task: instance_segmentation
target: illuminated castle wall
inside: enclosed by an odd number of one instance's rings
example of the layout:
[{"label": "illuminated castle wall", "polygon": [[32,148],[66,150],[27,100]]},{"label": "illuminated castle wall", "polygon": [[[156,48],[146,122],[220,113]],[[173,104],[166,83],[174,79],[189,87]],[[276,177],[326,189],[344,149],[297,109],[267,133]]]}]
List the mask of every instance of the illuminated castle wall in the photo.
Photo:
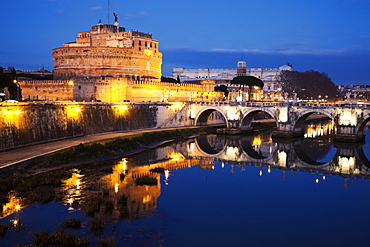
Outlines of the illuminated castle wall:
[{"label": "illuminated castle wall", "polygon": [[213,92],[215,81],[207,80],[195,83],[181,83],[161,82],[161,73],[162,55],[158,48],[158,41],[153,39],[151,34],[134,31],[127,31],[116,23],[116,25],[100,24],[92,27],[90,31],[84,32],[79,32],[76,41],[71,43],[65,43],[62,47],[53,49],[52,56],[54,62],[53,81],[38,81],[32,80],[19,82],[22,89],[23,99],[35,100],[84,101],[97,101],[110,102],[131,101],[135,102],[148,101],[189,101],[190,93],[194,96],[203,93],[208,93],[203,96],[215,97],[208,92]]}]

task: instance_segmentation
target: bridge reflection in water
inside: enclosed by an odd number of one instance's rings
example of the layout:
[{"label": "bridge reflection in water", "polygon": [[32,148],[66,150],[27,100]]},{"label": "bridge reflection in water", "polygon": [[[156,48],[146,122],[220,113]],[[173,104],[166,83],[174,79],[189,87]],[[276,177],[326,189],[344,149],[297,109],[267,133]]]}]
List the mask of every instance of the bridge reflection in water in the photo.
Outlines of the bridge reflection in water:
[{"label": "bridge reflection in water", "polygon": [[[182,153],[187,159],[205,159],[209,164],[209,158],[214,163],[229,163],[232,167],[232,173],[235,166],[239,167],[252,166],[261,168],[260,175],[262,175],[264,169],[271,173],[271,169],[278,169],[283,171],[283,179],[286,179],[286,172],[291,171],[293,176],[295,172],[303,172],[316,174],[324,180],[327,175],[336,176],[342,176],[344,179],[344,187],[350,178],[352,183],[354,178],[363,179],[370,179],[370,162],[366,156],[363,149],[363,144],[346,145],[342,146],[339,144],[334,145],[329,137],[310,139],[302,139],[286,142],[273,142],[269,132],[264,132],[253,135],[243,136],[222,136],[214,135],[202,136],[188,141],[184,144],[178,144],[175,149]],[[316,178],[315,182],[320,182]]]}]

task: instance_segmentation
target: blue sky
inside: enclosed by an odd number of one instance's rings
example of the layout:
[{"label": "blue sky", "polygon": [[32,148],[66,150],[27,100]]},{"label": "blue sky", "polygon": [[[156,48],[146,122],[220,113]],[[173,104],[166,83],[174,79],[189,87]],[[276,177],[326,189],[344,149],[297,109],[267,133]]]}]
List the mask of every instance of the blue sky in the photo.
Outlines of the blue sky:
[{"label": "blue sky", "polygon": [[[370,82],[370,0],[312,0],[308,1],[288,0],[231,0],[226,2],[205,0],[201,1],[189,0],[185,1],[163,0],[154,2],[148,0],[134,1],[110,0],[110,23],[114,22],[112,12],[118,13],[121,27],[152,33],[154,38],[159,40],[160,50],[163,54],[163,75],[170,76],[173,67],[198,68],[234,68],[238,60],[246,60],[248,67],[278,67],[288,62],[293,64],[293,69],[298,71],[315,70],[327,73],[336,84],[366,84]],[[1,13],[0,18],[2,25],[0,40],[0,67],[14,66],[18,69],[37,69],[43,65],[50,71],[53,67],[51,50],[67,42],[74,41],[79,31],[87,31],[101,19],[103,23],[108,23],[108,0],[4,0],[1,4]]]}]

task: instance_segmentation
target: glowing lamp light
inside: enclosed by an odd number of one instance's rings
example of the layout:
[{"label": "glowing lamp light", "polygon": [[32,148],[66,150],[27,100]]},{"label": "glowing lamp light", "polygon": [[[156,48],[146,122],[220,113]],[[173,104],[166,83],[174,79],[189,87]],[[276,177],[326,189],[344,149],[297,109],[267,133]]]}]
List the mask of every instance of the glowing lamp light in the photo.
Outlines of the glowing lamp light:
[{"label": "glowing lamp light", "polygon": [[73,84],[74,86],[74,81],[70,80],[68,83],[68,85],[72,86]]},{"label": "glowing lamp light", "polygon": [[20,205],[16,205],[15,208],[16,211],[19,211],[20,209]]},{"label": "glowing lamp light", "polygon": [[183,104],[184,103],[179,102],[175,102],[171,104],[171,109],[176,111],[181,109],[181,108]]}]

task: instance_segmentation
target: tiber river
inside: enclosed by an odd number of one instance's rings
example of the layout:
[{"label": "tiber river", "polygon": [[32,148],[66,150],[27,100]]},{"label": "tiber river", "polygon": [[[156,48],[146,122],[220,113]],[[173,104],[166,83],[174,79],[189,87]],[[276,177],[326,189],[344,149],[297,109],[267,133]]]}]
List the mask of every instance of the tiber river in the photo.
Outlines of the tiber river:
[{"label": "tiber river", "polygon": [[[0,240],[0,247],[33,244],[32,233],[44,231],[50,234],[61,229],[67,218],[79,219],[82,225],[76,229],[65,227],[63,231],[90,240],[89,246],[108,246],[114,242],[115,246],[162,246],[166,247],[247,246],[370,246],[369,224],[370,220],[370,131],[365,145],[334,145],[330,136],[320,137],[316,135],[328,134],[324,126],[308,126],[306,138],[292,141],[274,142],[269,131],[248,135],[227,137],[211,135],[174,143],[133,156],[109,162],[104,169],[99,169],[100,174],[81,167],[71,168],[69,178],[63,180],[60,186],[53,188],[58,196],[56,200],[45,204],[37,202],[26,207],[22,206],[22,199],[17,197],[17,191],[9,191],[10,203],[3,206],[4,210],[0,224],[14,224]],[[136,184],[143,176],[148,179],[142,186]]]}]

